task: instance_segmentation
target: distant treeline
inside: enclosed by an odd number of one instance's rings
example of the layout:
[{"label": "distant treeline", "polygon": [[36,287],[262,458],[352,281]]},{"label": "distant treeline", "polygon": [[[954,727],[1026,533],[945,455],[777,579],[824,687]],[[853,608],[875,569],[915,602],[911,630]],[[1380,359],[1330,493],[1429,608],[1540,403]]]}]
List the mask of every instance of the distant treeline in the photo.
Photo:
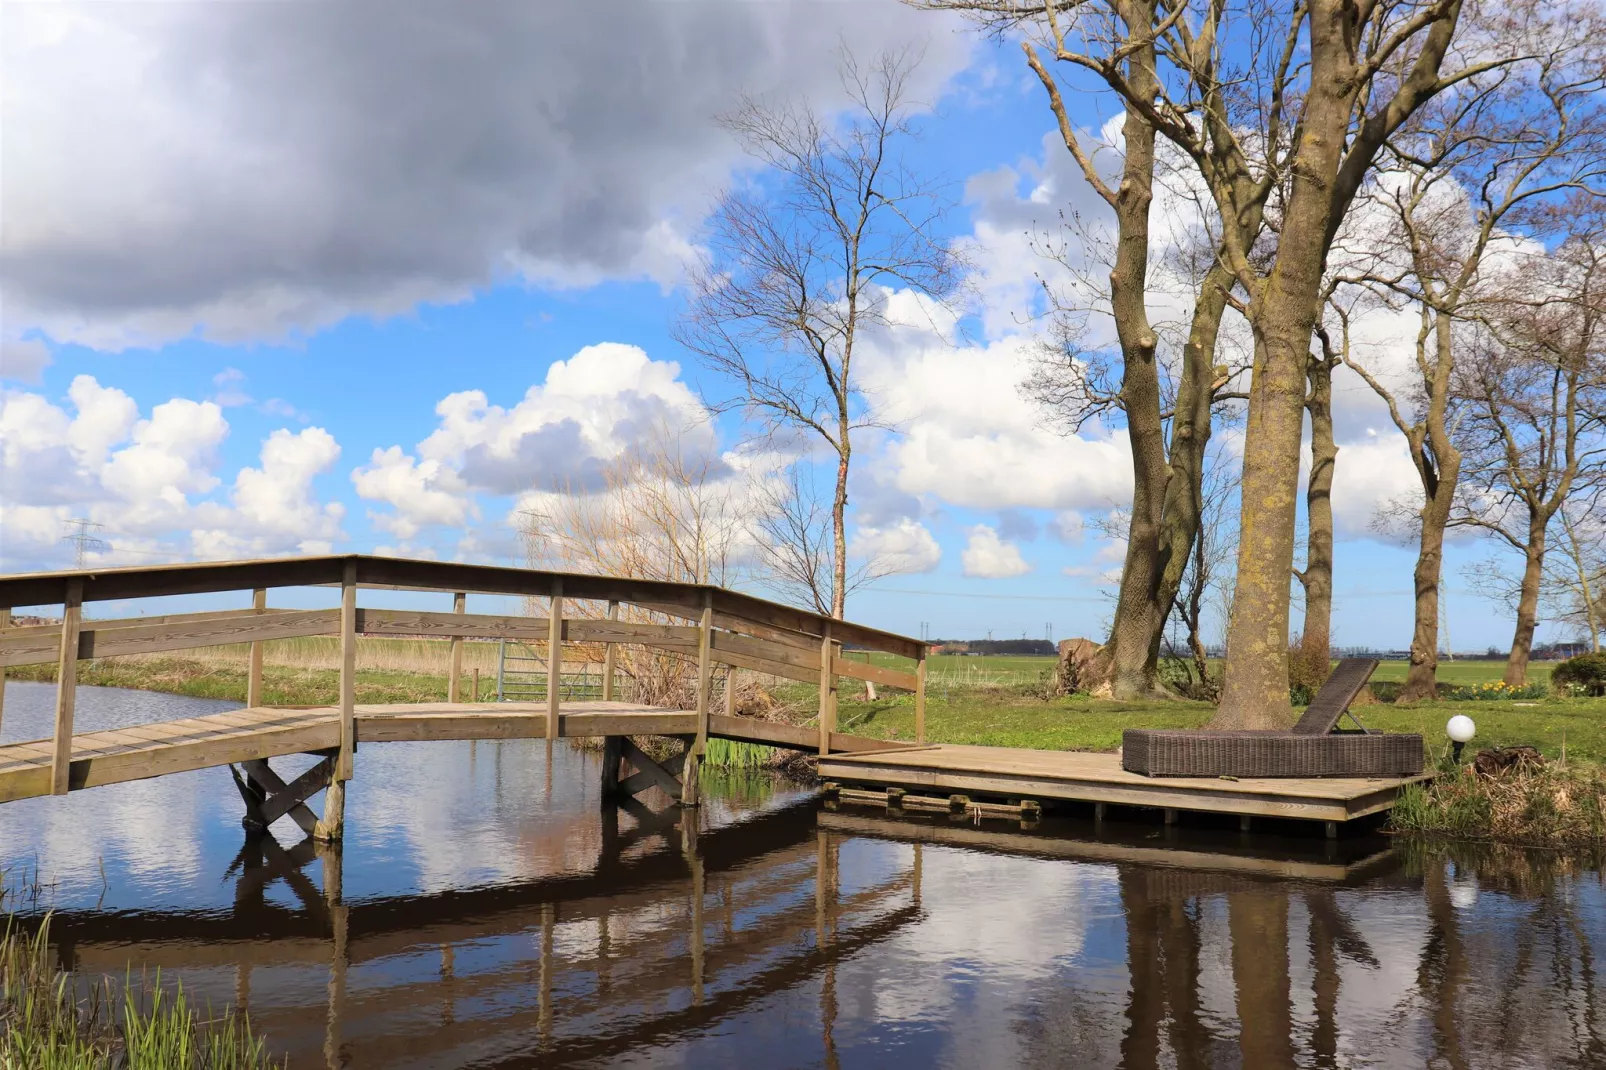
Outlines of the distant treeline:
[{"label": "distant treeline", "polygon": [[1036,639],[974,640],[964,641],[935,639],[930,642],[943,653],[966,653],[996,655],[1012,655],[1053,656],[1058,652],[1055,644],[1047,640]]}]

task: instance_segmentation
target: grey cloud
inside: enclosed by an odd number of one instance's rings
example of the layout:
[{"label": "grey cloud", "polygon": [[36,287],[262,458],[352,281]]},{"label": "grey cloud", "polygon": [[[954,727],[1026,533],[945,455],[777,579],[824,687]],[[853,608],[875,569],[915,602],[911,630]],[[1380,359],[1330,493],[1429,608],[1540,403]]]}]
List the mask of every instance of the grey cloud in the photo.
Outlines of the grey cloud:
[{"label": "grey cloud", "polygon": [[511,494],[532,488],[563,487],[584,492],[600,488],[604,472],[603,461],[591,453],[577,421],[565,420],[542,427],[520,438],[511,454],[497,453],[480,444],[466,451],[460,474],[472,486],[498,494]]},{"label": "grey cloud", "polygon": [[1040,526],[1032,516],[1019,510],[1002,510],[998,515],[997,529],[1000,535],[1007,540],[1016,541],[1034,541],[1040,533]]},{"label": "grey cloud", "polygon": [[198,333],[229,342],[309,331],[353,313],[391,314],[424,300],[455,300],[502,276],[571,283],[672,272],[676,248],[737,156],[712,119],[743,91],[809,93],[828,107],[839,94],[830,53],[844,36],[859,50],[929,39],[926,75],[934,85],[960,65],[968,46],[945,19],[887,4],[439,3],[212,3],[13,6],[0,52],[6,145],[0,161],[0,210],[7,220],[0,260],[11,313],[57,337],[113,348]]},{"label": "grey cloud", "polygon": [[[586,494],[603,488],[611,455],[604,457],[585,439],[581,425],[571,418],[543,425],[518,437],[511,452],[496,451],[480,443],[465,451],[459,474],[471,487],[496,494],[515,494],[527,490],[560,488]],[[613,425],[611,434],[624,443],[640,443],[674,426],[675,415],[659,397],[631,393],[618,398],[628,406],[628,413]],[[704,424],[677,437],[678,452],[691,469],[707,464],[710,480],[719,480],[732,473],[728,465],[713,452],[716,445]]]},{"label": "grey cloud", "polygon": [[22,339],[0,339],[0,377],[32,384],[40,381],[43,369],[52,363],[52,356],[49,347],[38,339]]}]

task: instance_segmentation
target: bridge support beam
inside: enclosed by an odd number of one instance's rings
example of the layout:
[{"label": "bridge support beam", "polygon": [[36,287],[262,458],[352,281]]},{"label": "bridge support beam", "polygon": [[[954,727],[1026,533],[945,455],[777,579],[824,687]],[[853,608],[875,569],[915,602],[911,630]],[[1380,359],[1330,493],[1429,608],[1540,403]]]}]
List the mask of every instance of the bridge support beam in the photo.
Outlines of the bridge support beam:
[{"label": "bridge support beam", "polygon": [[[319,762],[288,783],[271,768],[266,759],[255,759],[229,766],[247,811],[241,823],[249,830],[264,831],[281,817],[288,816],[309,836],[324,841],[339,839],[343,824],[343,782],[335,779],[337,755],[324,754]],[[322,820],[305,804],[314,794],[327,789]]]},{"label": "bridge support beam", "polygon": [[605,736],[601,791],[604,801],[629,799],[652,787],[657,787],[684,806],[695,806],[698,756],[696,752],[697,736],[680,736],[683,750],[660,763],[651,757],[628,736]]}]

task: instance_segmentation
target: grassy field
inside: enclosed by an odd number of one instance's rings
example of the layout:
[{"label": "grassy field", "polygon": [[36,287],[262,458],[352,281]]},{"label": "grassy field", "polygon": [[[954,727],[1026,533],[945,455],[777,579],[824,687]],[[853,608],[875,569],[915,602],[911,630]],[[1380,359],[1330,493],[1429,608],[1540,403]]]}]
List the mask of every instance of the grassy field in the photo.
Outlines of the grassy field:
[{"label": "grassy field", "polygon": [[[927,699],[927,741],[1046,749],[1115,750],[1125,728],[1190,728],[1204,725],[1214,710],[1209,704],[1188,702],[1127,703],[1079,697],[1044,699],[1030,696],[954,691],[947,698],[934,694]],[[1371,704],[1355,710],[1368,727],[1394,732],[1418,732],[1432,745],[1443,742],[1446,719],[1459,712],[1473,717],[1479,729],[1473,747],[1530,744],[1550,757],[1558,757],[1564,744],[1569,758],[1606,762],[1606,699],[1550,699],[1533,702]],[[914,704],[904,695],[872,703],[846,699],[839,704],[839,723],[843,731],[885,738],[914,739]]]},{"label": "grassy field", "polygon": [[[1114,750],[1127,727],[1197,727],[1213,712],[1208,704],[1183,701],[1136,703],[1073,697],[1044,698],[1041,685],[1054,665],[1051,658],[934,656],[928,674],[928,736],[929,741],[1060,749]],[[1475,746],[1529,743],[1556,757],[1565,744],[1569,757],[1606,762],[1606,700],[1544,698],[1536,700],[1367,705],[1358,710],[1369,726],[1386,730],[1419,732],[1432,743],[1442,740],[1444,721],[1455,712],[1469,713],[1480,726]],[[80,665],[80,682],[244,701],[247,649],[241,645],[170,655],[136,656],[87,662]],[[447,644],[442,641],[364,638],[358,642],[358,702],[441,701],[446,695]],[[265,654],[265,701],[271,704],[333,704],[338,696],[338,648],[332,637],[269,641]],[[913,696],[884,690],[878,702],[864,702],[856,685],[844,680],[839,716],[841,730],[882,738],[914,738]],[[776,680],[769,686],[792,720],[804,721],[814,713],[814,690],[806,685]],[[1441,680],[1469,687],[1499,677],[1501,662],[1458,662],[1441,665]],[[481,667],[483,696],[494,696],[496,643],[465,643],[464,668]],[[53,665],[7,670],[16,678],[49,680]],[[1388,661],[1376,673],[1380,681],[1404,679],[1405,663]],[[1534,679],[1546,679],[1551,666],[1534,666]]]}]

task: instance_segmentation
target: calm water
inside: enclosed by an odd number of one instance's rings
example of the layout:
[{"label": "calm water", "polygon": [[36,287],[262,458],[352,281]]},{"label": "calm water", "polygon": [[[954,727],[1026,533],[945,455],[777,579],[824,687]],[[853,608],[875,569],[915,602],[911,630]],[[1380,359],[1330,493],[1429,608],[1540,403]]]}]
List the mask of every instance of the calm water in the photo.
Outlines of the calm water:
[{"label": "calm water", "polygon": [[[347,800],[347,840],[341,853],[315,853],[285,821],[272,839],[248,845],[239,824],[241,805],[227,770],[212,770],[0,806],[0,866],[36,870],[54,904],[61,959],[83,970],[121,974],[127,963],[157,967],[215,1005],[239,1001],[295,1068],[614,1066],[1279,1067],[1606,1067],[1606,999],[1597,987],[1606,962],[1606,883],[1599,871],[1509,854],[1445,854],[1374,840],[1266,839],[1140,824],[1049,821],[1030,833],[935,819],[893,821],[867,810],[823,811],[809,794],[762,783],[710,784],[715,796],[682,830],[680,814],[603,817],[594,755],[520,741],[368,745]],[[85,728],[194,715],[232,705],[84,687],[78,721]],[[45,736],[52,689],[8,683],[3,739]],[[285,773],[311,760],[282,759]]]}]

